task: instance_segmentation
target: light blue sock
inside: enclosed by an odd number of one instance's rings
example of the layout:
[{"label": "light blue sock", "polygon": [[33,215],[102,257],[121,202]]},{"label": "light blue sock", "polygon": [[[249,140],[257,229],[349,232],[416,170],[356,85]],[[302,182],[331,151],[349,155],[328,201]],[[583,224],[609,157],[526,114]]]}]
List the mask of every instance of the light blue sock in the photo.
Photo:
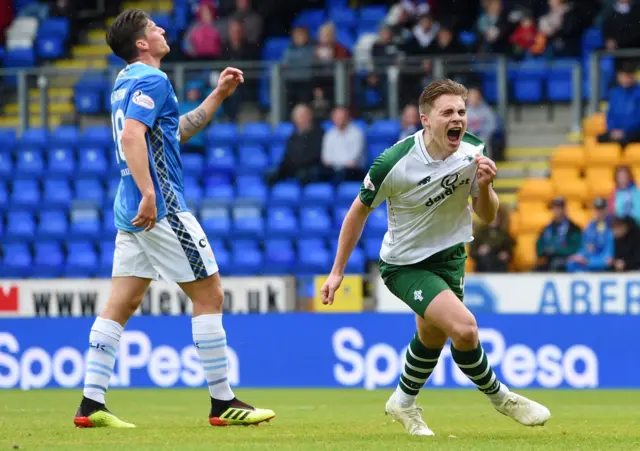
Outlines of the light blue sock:
[{"label": "light blue sock", "polygon": [[215,399],[224,401],[234,399],[234,394],[230,387],[228,379],[228,367],[226,334],[222,325],[222,314],[206,314],[192,318],[192,326],[193,340],[204,371],[211,397]]}]

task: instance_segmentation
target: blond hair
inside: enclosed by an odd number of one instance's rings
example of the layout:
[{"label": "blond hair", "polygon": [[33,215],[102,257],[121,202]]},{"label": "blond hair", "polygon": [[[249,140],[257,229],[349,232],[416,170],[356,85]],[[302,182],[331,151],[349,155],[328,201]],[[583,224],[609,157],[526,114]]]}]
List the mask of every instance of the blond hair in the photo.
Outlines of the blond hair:
[{"label": "blond hair", "polygon": [[419,98],[419,114],[427,114],[431,109],[436,100],[443,95],[454,95],[461,96],[465,102],[467,99],[468,92],[467,88],[463,85],[450,79],[442,79],[438,80],[435,80],[425,87]]}]

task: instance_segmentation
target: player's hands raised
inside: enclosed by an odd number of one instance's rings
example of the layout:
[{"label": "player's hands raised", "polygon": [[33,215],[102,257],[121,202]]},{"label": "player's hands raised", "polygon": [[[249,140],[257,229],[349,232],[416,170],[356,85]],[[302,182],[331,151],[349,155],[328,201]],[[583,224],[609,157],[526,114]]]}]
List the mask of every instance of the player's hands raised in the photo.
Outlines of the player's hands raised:
[{"label": "player's hands raised", "polygon": [[224,69],[218,78],[217,91],[221,93],[225,98],[231,96],[239,85],[244,82],[243,72],[237,68],[229,67]]},{"label": "player's hands raised", "polygon": [[155,225],[157,218],[157,213],[155,193],[148,195],[144,195],[139,205],[138,214],[131,222],[134,226],[143,228],[147,231],[150,231]]},{"label": "player's hands raised", "polygon": [[329,305],[333,304],[335,292],[340,286],[343,280],[344,276],[335,274],[330,274],[328,278],[323,285],[321,289],[321,294],[322,304]]},{"label": "player's hands raised", "polygon": [[492,182],[495,177],[497,172],[497,168],[495,162],[483,155],[480,154],[476,156],[475,162],[478,167],[477,172],[477,178],[479,186],[488,186]]}]

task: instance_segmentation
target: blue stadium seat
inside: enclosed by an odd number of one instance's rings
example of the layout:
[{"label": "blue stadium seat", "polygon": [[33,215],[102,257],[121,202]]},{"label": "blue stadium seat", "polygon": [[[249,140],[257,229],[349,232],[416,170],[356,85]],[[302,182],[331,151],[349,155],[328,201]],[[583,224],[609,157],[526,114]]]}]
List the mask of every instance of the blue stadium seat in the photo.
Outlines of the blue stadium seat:
[{"label": "blue stadium seat", "polygon": [[75,238],[94,240],[100,237],[101,225],[100,216],[98,210],[94,208],[86,208],[72,208],[70,215],[70,234]]},{"label": "blue stadium seat", "polygon": [[383,6],[367,6],[360,8],[359,21],[359,26],[365,26],[372,27],[377,30],[379,26],[386,16],[387,14],[387,7]]},{"label": "blue stadium seat", "polygon": [[31,239],[35,235],[36,229],[36,223],[33,214],[25,211],[12,211],[7,213],[6,229],[5,234],[5,239],[12,241],[17,240],[22,241]]},{"label": "blue stadium seat", "polygon": [[[314,275],[328,274],[331,268],[333,261],[332,255],[323,243],[319,240],[300,240],[298,243],[298,258],[295,267],[295,273],[298,275]],[[320,243],[316,244],[316,241],[320,241]]]},{"label": "blue stadium seat", "polygon": [[47,143],[49,148],[64,147],[74,147],[77,145],[80,134],[78,128],[74,126],[58,126],[50,135]]},{"label": "blue stadium seat", "polygon": [[73,195],[69,183],[65,180],[45,179],[43,186],[43,203],[50,207],[67,207],[70,205]]},{"label": "blue stadium seat", "polygon": [[234,238],[243,238],[256,239],[261,238],[264,234],[264,222],[261,210],[255,207],[235,207],[233,210],[233,234]]},{"label": "blue stadium seat", "polygon": [[251,176],[238,176],[236,179],[237,193],[237,197],[236,201],[245,204],[263,204],[267,201],[268,191],[264,183],[258,177],[257,179]]},{"label": "blue stadium seat", "polygon": [[204,181],[205,185],[219,185],[232,184],[233,178],[231,174],[212,173],[205,176]]},{"label": "blue stadium seat", "polygon": [[284,144],[295,131],[295,127],[293,123],[289,122],[281,122],[275,127],[272,140],[277,142],[280,144]]},{"label": "blue stadium seat", "polygon": [[350,206],[354,201],[359,194],[361,186],[361,182],[343,182],[337,187],[336,194],[335,204],[340,205]]},{"label": "blue stadium seat", "polygon": [[344,47],[351,53],[353,53],[356,42],[356,38],[350,30],[338,28],[336,35],[336,41]]},{"label": "blue stadium seat", "polygon": [[231,225],[231,219],[227,208],[220,206],[210,206],[208,207],[204,207],[200,209],[200,219],[201,225],[207,236],[210,236],[218,238],[225,238],[230,236],[232,228]]},{"label": "blue stadium seat", "polygon": [[582,41],[582,52],[584,56],[589,55],[592,51],[604,48],[604,41],[601,30],[598,28],[590,28],[583,34]]},{"label": "blue stadium seat", "polygon": [[119,189],[120,178],[112,177],[110,177],[107,182],[107,205],[111,205],[115,199],[117,193],[118,187]]},{"label": "blue stadium seat", "polygon": [[358,19],[356,12],[354,10],[347,7],[334,7],[329,9],[329,20],[335,24],[337,29],[343,28],[348,28],[350,29],[355,27],[357,23]]},{"label": "blue stadium seat", "polygon": [[181,156],[182,164],[185,175],[195,176],[199,178],[202,174],[204,170],[205,161],[203,155],[194,153],[183,153]]},{"label": "blue stadium seat", "polygon": [[387,232],[388,226],[388,219],[387,212],[386,208],[381,206],[375,209],[369,216],[365,225],[364,232],[365,237],[371,238],[376,237],[382,237]]},{"label": "blue stadium seat", "polygon": [[108,241],[103,241],[99,243],[99,251],[98,276],[106,278],[111,277],[113,261],[115,249],[115,242],[112,240]]},{"label": "blue stadium seat", "polygon": [[264,122],[249,122],[244,124],[240,132],[239,139],[239,144],[248,146],[257,145],[266,145],[272,140],[272,129],[270,125]]},{"label": "blue stadium seat", "polygon": [[261,146],[247,146],[249,145],[239,147],[238,152],[238,165],[237,174],[261,174],[265,172],[269,165],[269,160],[267,154]]},{"label": "blue stadium seat", "polygon": [[67,243],[67,261],[65,266],[64,277],[75,278],[93,277],[96,273],[98,269],[98,257],[95,249],[92,243],[87,241],[76,241]]},{"label": "blue stadium seat", "polygon": [[37,238],[46,240],[53,239],[61,239],[67,237],[69,229],[67,216],[63,210],[46,210],[39,213],[39,222],[37,232]]},{"label": "blue stadium seat", "polygon": [[1,67],[4,63],[4,61],[6,54],[6,52],[4,47],[0,45],[0,65]]},{"label": "blue stadium seat", "polygon": [[478,37],[476,33],[472,31],[464,31],[464,30],[459,33],[458,38],[459,41],[463,46],[468,47],[472,47],[477,43]]},{"label": "blue stadium seat", "polygon": [[512,80],[513,91],[514,99],[521,103],[536,103],[540,102],[544,99],[543,84],[546,80],[548,76],[548,69],[545,61],[532,60],[530,61],[524,61],[515,67],[508,70],[508,78]]},{"label": "blue stadium seat", "polygon": [[109,207],[102,212],[102,233],[101,238],[106,239],[108,238],[115,239],[117,233],[117,229],[115,225],[114,213],[112,205],[110,203]]},{"label": "blue stadium seat", "polygon": [[116,55],[112,53],[107,56],[107,63],[109,67],[114,67],[118,68],[123,66],[126,64],[125,63],[121,58]]},{"label": "blue stadium seat", "polygon": [[205,199],[203,203],[205,205],[210,204],[208,205],[222,204],[227,205],[233,203],[235,199],[235,191],[232,185],[228,184],[205,184],[205,193],[204,195]]},{"label": "blue stadium seat", "polygon": [[270,239],[265,241],[265,273],[273,275],[284,275],[291,274],[294,270],[296,259],[296,254],[291,240],[285,239]]},{"label": "blue stadium seat", "polygon": [[236,171],[236,159],[231,147],[211,147],[207,149],[207,171],[211,172],[231,174]]},{"label": "blue stadium seat", "polygon": [[333,211],[333,226],[334,230],[340,230],[342,226],[345,217],[348,212],[350,207],[346,205],[336,207]]},{"label": "blue stadium seat", "polygon": [[318,29],[326,20],[326,16],[324,10],[320,9],[305,9],[298,14],[294,19],[292,25],[294,27],[303,27],[307,29],[311,33]]},{"label": "blue stadium seat", "polygon": [[26,149],[17,153],[16,157],[17,159],[15,169],[16,175],[32,178],[40,177],[44,171],[44,161],[42,153],[37,150],[30,150]]},{"label": "blue stadium seat", "polygon": [[367,129],[366,133],[368,142],[384,144],[389,146],[395,143],[398,139],[401,129],[399,121],[394,119],[380,119],[374,121]]},{"label": "blue stadium seat", "polygon": [[7,180],[13,175],[13,164],[11,154],[7,153],[0,153],[0,178]]},{"label": "blue stadium seat", "polygon": [[65,17],[49,17],[41,22],[38,28],[38,37],[57,37],[65,40],[68,38],[70,29],[69,19]]},{"label": "blue stadium seat", "polygon": [[8,153],[12,152],[18,140],[16,134],[16,130],[12,128],[0,128],[0,142],[4,143],[0,148],[0,153]]},{"label": "blue stadium seat", "polygon": [[328,183],[310,183],[303,188],[302,202],[306,205],[323,206],[328,206],[333,204],[335,199],[334,187]]},{"label": "blue stadium seat", "polygon": [[274,144],[269,147],[270,160],[269,162],[270,166],[275,167],[279,166],[283,159],[286,151],[286,146],[283,144]]},{"label": "blue stadium seat", "polygon": [[[0,213],[5,209],[6,209],[8,204],[9,198],[9,192],[5,183],[0,180]],[[2,216],[0,216],[0,223],[2,223]]]},{"label": "blue stadium seat", "polygon": [[571,67],[552,67],[549,72],[549,76],[547,80],[546,87],[547,97],[549,101],[556,102],[569,102],[572,98],[572,71]]},{"label": "blue stadium seat", "polygon": [[293,238],[297,236],[298,232],[298,219],[293,209],[286,207],[272,207],[267,210],[266,217],[266,235],[270,237],[286,237]]},{"label": "blue stadium seat", "polygon": [[302,191],[300,185],[296,182],[290,181],[288,182],[281,182],[274,185],[271,190],[270,205],[273,206],[289,206],[294,207],[299,204],[302,196]]},{"label": "blue stadium seat", "polygon": [[104,188],[100,181],[94,178],[88,179],[82,179],[74,180],[73,184],[74,186],[74,200],[82,201],[86,203],[91,203],[101,207],[104,200],[105,194]]},{"label": "blue stadium seat", "polygon": [[64,261],[64,254],[60,245],[58,242],[52,241],[54,242],[39,242],[34,245],[33,276],[39,278],[54,278],[62,276]]},{"label": "blue stadium seat", "polygon": [[224,123],[219,124],[214,124],[207,129],[206,134],[206,141],[207,147],[232,146],[236,145],[238,140],[238,132],[236,124]]},{"label": "blue stadium seat", "polygon": [[266,61],[280,61],[283,57],[286,50],[291,44],[291,40],[289,38],[281,37],[271,37],[266,40],[262,49],[262,59]]},{"label": "blue stadium seat", "polygon": [[41,196],[39,186],[37,180],[15,180],[12,187],[12,191],[10,199],[11,209],[34,209],[40,206]]},{"label": "blue stadium seat", "polygon": [[19,141],[20,149],[33,148],[38,148],[43,149],[47,144],[49,139],[49,135],[48,131],[44,128],[29,128],[22,133]]},{"label": "blue stadium seat", "polygon": [[68,148],[59,148],[48,153],[47,178],[52,177],[70,178],[74,174],[76,163],[74,154],[72,150]]},{"label": "blue stadium seat", "polygon": [[3,245],[3,260],[0,268],[3,278],[26,278],[31,276],[33,271],[32,258],[28,245],[24,243],[11,243]]},{"label": "blue stadium seat", "polygon": [[258,274],[263,270],[264,258],[257,241],[248,239],[237,239],[232,242],[231,251],[231,260],[228,271],[237,275],[254,275]]},{"label": "blue stadium seat", "polygon": [[114,147],[113,133],[110,127],[106,126],[91,126],[84,129],[84,130],[78,141],[78,147],[110,149]]},{"label": "blue stadium seat", "polygon": [[102,176],[107,174],[109,164],[103,150],[99,149],[87,148],[89,149],[80,149],[78,153],[79,154],[78,171],[84,176],[94,175],[97,176]]},{"label": "blue stadium seat", "polygon": [[382,242],[382,237],[378,238],[368,238],[364,239],[364,250],[366,259],[370,261],[378,261]]},{"label": "blue stadium seat", "polygon": [[[36,57],[34,48],[18,48],[16,49],[11,49],[7,50],[4,59],[4,64],[5,68],[27,68],[34,67],[36,62]],[[11,79],[5,78],[6,83],[14,86],[17,80],[14,75]]]},{"label": "blue stadium seat", "polygon": [[333,233],[331,217],[325,209],[321,207],[303,207],[300,211],[300,231],[302,236],[309,237],[315,236],[320,237],[327,236]]},{"label": "blue stadium seat", "polygon": [[[366,263],[365,252],[358,246],[356,246],[353,251],[349,259],[345,268],[345,274],[363,274],[366,270]],[[330,251],[334,256],[337,251],[338,240],[337,239],[332,242],[332,246]]]},{"label": "blue stadium seat", "polygon": [[204,195],[204,190],[200,184],[196,182],[190,182],[184,184],[184,193],[185,201],[190,204],[196,206],[194,207],[199,208],[202,202]]},{"label": "blue stadium seat", "polygon": [[105,109],[103,97],[110,88],[110,82],[104,76],[92,74],[88,74],[81,78],[74,87],[74,102],[77,113],[86,114],[96,114],[101,112]]}]

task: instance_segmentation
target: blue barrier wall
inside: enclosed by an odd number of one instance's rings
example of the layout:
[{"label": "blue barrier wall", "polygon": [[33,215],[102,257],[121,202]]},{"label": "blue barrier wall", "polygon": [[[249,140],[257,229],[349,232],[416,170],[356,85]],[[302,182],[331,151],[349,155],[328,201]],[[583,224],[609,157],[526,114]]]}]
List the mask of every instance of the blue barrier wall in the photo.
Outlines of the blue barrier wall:
[{"label": "blue barrier wall", "polygon": [[[368,389],[393,386],[397,381],[403,361],[404,351],[414,332],[414,321],[412,315],[371,313],[357,314],[318,314],[292,313],[282,314],[225,316],[224,322],[230,348],[230,379],[233,385],[248,387],[363,387]],[[640,354],[637,337],[640,320],[633,316],[495,315],[478,315],[483,345],[500,378],[511,387],[582,388],[640,388]],[[78,387],[82,384],[88,336],[93,318],[0,319],[0,388]],[[112,386],[129,387],[171,387],[204,386],[204,378],[191,338],[190,317],[166,317],[133,317],[124,334]],[[469,383],[452,361],[446,349],[428,384],[440,387],[469,387]]]}]

